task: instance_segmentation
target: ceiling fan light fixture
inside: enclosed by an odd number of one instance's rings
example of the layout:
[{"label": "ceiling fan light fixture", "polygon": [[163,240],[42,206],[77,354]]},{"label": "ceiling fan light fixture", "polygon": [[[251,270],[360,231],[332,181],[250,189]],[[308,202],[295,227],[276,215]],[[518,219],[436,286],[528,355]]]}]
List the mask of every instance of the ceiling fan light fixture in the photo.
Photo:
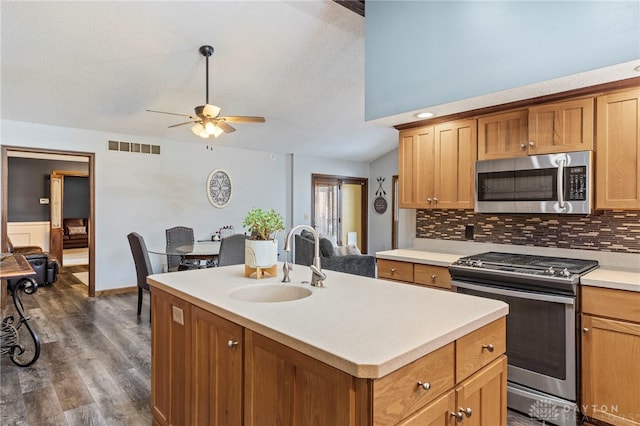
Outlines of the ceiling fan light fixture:
[{"label": "ceiling fan light fixture", "polygon": [[209,118],[214,118],[218,116],[220,112],[221,108],[214,105],[206,104],[204,107],[202,112],[204,116],[211,117]]},{"label": "ceiling fan light fixture", "polygon": [[201,133],[205,130],[204,126],[200,123],[197,123],[191,127],[191,131],[196,135],[201,137]]}]

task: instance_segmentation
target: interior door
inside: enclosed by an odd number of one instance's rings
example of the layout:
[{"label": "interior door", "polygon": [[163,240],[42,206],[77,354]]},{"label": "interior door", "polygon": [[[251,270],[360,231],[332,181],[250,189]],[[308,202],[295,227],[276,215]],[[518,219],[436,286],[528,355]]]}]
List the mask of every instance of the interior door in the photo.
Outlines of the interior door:
[{"label": "interior door", "polygon": [[49,252],[56,257],[63,267],[63,231],[62,227],[63,209],[63,177],[54,173],[50,175],[50,233]]}]

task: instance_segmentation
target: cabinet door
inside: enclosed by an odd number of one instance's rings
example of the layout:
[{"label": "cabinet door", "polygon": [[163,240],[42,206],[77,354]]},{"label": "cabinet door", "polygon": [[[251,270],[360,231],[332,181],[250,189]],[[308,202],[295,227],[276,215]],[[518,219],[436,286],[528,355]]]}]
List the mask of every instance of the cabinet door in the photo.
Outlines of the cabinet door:
[{"label": "cabinet door", "polygon": [[311,426],[338,425],[352,426],[356,420],[355,407],[355,380],[347,374],[256,333],[245,330],[245,408],[244,425],[307,425]]},{"label": "cabinet door", "polygon": [[506,391],[507,369],[507,359],[504,355],[474,375],[456,388],[457,414],[463,418],[462,423],[467,426],[507,426],[507,398]]},{"label": "cabinet door", "polygon": [[435,171],[434,200],[433,207],[444,209],[451,208],[472,209],[474,205],[474,176],[475,162],[477,158],[477,124],[475,119],[471,120],[463,120],[437,125],[435,129],[435,145],[436,149],[435,162]]},{"label": "cabinet door", "polygon": [[524,110],[512,111],[484,117],[478,118],[478,160],[504,158],[509,158],[519,156],[526,156],[528,152],[528,110]]},{"label": "cabinet door", "polygon": [[243,344],[242,327],[218,316],[193,306],[192,319],[192,334],[193,338],[192,361],[192,396],[191,403],[192,423],[199,425],[210,425],[229,426],[242,424],[242,394]]},{"label": "cabinet door", "polygon": [[593,125],[594,119],[593,98],[585,98],[536,106],[529,108],[529,137],[530,143],[528,149],[530,155],[573,151],[592,150],[594,146],[593,139],[594,130]]},{"label": "cabinet door", "polygon": [[582,315],[583,330],[582,339],[582,402],[583,414],[613,425],[636,426],[640,424],[640,324],[588,315]]},{"label": "cabinet door", "polygon": [[455,422],[451,419],[456,415],[455,394],[453,390],[446,393],[410,417],[398,423],[398,426],[451,426]]},{"label": "cabinet door", "polygon": [[434,174],[434,127],[427,127],[400,132],[399,153],[399,208],[429,208],[433,196]]},{"label": "cabinet door", "polygon": [[597,99],[597,121],[596,184],[596,209],[640,209],[640,88],[626,91],[602,96]]},{"label": "cabinet door", "polygon": [[151,293],[152,305],[152,310],[151,381],[151,397],[152,413],[155,424],[163,425],[190,424],[190,384],[191,371],[190,367],[191,333],[191,315],[190,304],[169,294],[154,288]]}]

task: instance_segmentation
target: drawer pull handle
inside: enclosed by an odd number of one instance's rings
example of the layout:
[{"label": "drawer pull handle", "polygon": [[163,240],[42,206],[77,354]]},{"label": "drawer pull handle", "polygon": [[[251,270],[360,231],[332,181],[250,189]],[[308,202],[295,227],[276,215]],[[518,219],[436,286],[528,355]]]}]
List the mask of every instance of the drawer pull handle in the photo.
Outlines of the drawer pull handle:
[{"label": "drawer pull handle", "polygon": [[396,271],[396,269],[395,268],[391,268],[390,271],[391,273],[395,273]]},{"label": "drawer pull handle", "polygon": [[482,344],[482,349],[485,349],[489,351],[489,352],[493,352],[494,351],[494,347],[493,344],[484,344],[483,346]]},{"label": "drawer pull handle", "polygon": [[462,422],[463,420],[463,414],[461,412],[455,413],[457,412],[451,412],[450,414],[451,416],[456,418],[457,422]]},{"label": "drawer pull handle", "polygon": [[417,386],[425,390],[425,391],[430,389],[431,387],[430,383],[428,382],[424,382],[418,381],[417,384]]},{"label": "drawer pull handle", "polygon": [[585,328],[587,327],[583,328],[583,330],[582,330],[584,334],[588,333],[590,331],[589,328]]},{"label": "drawer pull handle", "polygon": [[463,414],[468,418],[470,418],[472,415],[472,410],[470,407],[466,408],[460,407],[459,409],[459,413]]},{"label": "drawer pull handle", "polygon": [[228,348],[232,349],[240,343],[237,341],[229,340],[227,344]]},{"label": "drawer pull handle", "polygon": [[437,277],[435,274],[432,274],[431,277],[432,281],[435,281]]}]

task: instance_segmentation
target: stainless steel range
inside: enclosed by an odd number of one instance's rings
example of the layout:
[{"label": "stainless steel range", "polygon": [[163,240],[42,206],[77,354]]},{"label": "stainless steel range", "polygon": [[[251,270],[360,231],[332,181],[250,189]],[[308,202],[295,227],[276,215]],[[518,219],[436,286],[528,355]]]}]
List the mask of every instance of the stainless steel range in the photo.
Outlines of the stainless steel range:
[{"label": "stainless steel range", "polygon": [[510,306],[507,318],[508,394],[507,403],[509,407],[550,423],[561,425],[574,425],[577,411],[577,355],[578,351],[577,328],[579,324],[579,282],[582,275],[598,267],[598,262],[594,260],[575,259],[495,252],[489,252],[460,258],[449,267],[453,285],[458,292],[505,301]]}]

